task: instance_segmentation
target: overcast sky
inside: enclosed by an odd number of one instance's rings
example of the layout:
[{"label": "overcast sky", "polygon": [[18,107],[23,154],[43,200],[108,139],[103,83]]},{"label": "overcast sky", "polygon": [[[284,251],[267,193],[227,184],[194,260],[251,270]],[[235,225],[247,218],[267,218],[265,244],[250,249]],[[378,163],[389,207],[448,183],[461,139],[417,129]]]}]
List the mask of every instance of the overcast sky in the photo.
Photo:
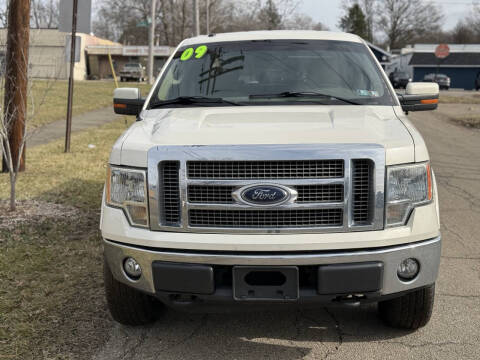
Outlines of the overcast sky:
[{"label": "overcast sky", "polygon": [[[311,16],[314,20],[322,22],[324,25],[328,26],[330,30],[338,30],[337,26],[339,17],[343,14],[341,8],[342,0],[301,0],[298,10]],[[458,20],[466,16],[472,10],[472,4],[476,3],[480,5],[480,0],[433,0],[433,2],[442,8],[445,16],[445,24],[444,29],[448,30],[454,27]]]}]

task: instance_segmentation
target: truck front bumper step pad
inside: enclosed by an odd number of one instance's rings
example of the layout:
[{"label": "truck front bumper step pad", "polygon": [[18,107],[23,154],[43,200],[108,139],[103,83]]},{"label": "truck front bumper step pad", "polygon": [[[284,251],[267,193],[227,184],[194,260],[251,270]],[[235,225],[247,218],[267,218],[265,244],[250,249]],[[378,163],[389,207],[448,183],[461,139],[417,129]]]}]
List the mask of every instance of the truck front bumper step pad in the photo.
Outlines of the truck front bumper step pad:
[{"label": "truck front bumper step pad", "polygon": [[379,262],[366,262],[368,263],[346,264],[325,265],[318,268],[317,288],[318,294],[350,294],[370,292],[375,292],[381,290],[383,273],[383,263]]},{"label": "truck front bumper step pad", "polygon": [[[234,299],[238,301],[258,300],[273,301],[277,300],[286,301],[298,300],[299,294],[299,268],[294,266],[282,266],[278,267],[260,266],[255,267],[243,266],[234,266],[227,269],[228,277],[232,276],[232,282],[228,281],[224,282],[219,281],[221,276],[217,274],[217,286],[224,288],[231,287]],[[302,274],[314,277],[317,272],[316,290],[314,281],[302,280],[304,288],[311,284],[311,289],[322,295],[332,294],[337,295],[376,292],[382,289],[383,264],[379,262],[367,262],[369,263],[340,264],[303,268]],[[198,295],[205,294],[213,294],[215,290],[215,270],[213,266],[193,264],[168,263],[155,261],[152,265],[153,278],[156,292],[185,293]],[[225,273],[225,266],[217,271]]]},{"label": "truck front bumper step pad", "polygon": [[167,263],[155,261],[152,265],[153,278],[156,291],[166,291],[183,293],[204,294],[212,294],[214,291],[214,274],[213,267],[207,265],[189,264]]}]

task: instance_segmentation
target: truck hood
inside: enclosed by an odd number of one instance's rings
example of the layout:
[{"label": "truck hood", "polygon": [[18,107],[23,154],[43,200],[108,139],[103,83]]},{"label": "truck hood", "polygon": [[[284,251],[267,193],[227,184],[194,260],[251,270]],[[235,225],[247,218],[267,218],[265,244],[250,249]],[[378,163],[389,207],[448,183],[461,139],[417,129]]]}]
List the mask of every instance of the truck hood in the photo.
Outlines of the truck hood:
[{"label": "truck hood", "polygon": [[110,162],[116,164],[147,167],[147,152],[151,147],[159,145],[224,145],[257,144],[289,144],[362,143],[381,144],[386,150],[386,165],[411,162],[415,162],[415,147],[409,131],[396,115],[393,106],[304,106],[295,105],[291,106],[200,107],[190,108],[173,108],[143,111],[141,115],[143,120],[136,123],[118,140],[113,149]]}]

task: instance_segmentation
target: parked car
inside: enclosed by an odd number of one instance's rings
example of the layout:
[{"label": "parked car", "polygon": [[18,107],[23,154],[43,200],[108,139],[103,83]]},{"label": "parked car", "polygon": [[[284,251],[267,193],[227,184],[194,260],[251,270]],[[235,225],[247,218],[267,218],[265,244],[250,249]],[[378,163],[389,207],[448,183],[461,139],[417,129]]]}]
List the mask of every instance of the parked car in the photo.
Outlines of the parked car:
[{"label": "parked car", "polygon": [[412,80],[409,74],[405,72],[395,72],[395,71],[391,73],[390,72],[389,79],[392,84],[394,88],[406,88],[406,87]]},{"label": "parked car", "polygon": [[131,80],[140,82],[145,80],[145,70],[143,66],[139,63],[128,63],[123,66],[123,67],[119,74],[120,76],[120,81],[129,81]]},{"label": "parked car", "polygon": [[116,142],[110,155],[100,223],[104,247],[104,270],[107,304],[114,319],[122,324],[137,325],[157,320],[159,306],[167,305],[179,309],[216,310],[233,306],[248,309],[263,307],[354,305],[378,301],[379,316],[390,326],[413,329],[426,325],[431,316],[441,251],[437,189],[425,142],[403,112],[436,109],[438,100],[438,84],[409,82],[404,95],[397,95],[364,40],[353,34],[309,31],[258,31],[201,36],[183,40],[169,59],[145,100],[137,88],[119,88],[114,91],[114,112],[137,116],[137,120]]},{"label": "parked car", "polygon": [[438,84],[440,89],[445,90],[449,90],[451,82],[451,78],[444,74],[439,74],[431,73],[424,76],[423,82],[434,82]]}]

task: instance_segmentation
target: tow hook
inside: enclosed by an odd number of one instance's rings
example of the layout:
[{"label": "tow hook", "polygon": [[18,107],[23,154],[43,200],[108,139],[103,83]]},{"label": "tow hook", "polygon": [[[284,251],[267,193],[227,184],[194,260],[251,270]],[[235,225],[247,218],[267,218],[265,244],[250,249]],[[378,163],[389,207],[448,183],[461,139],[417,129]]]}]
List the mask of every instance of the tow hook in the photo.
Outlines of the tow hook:
[{"label": "tow hook", "polygon": [[367,299],[365,298],[367,297],[363,294],[350,294],[346,295],[338,296],[332,301],[341,303],[344,305],[352,306],[356,306],[360,305],[361,300]]}]

